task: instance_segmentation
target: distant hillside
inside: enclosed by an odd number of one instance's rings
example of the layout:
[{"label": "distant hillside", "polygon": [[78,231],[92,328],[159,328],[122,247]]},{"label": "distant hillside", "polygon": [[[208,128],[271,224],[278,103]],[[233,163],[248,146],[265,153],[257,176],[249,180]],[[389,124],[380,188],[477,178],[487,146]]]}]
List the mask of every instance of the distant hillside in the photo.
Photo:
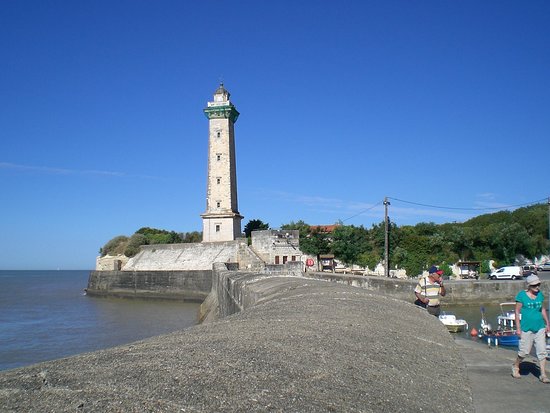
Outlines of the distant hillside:
[{"label": "distant hillside", "polygon": [[[500,265],[519,263],[549,254],[550,244],[548,240],[548,205],[539,204],[511,211],[502,211],[478,216],[463,223],[452,223],[438,224],[422,222],[412,226],[400,226],[390,223],[390,268],[405,268],[410,276],[417,275],[434,263],[444,267],[462,260],[470,260],[483,261],[486,270],[488,260],[494,260]],[[324,230],[322,226],[311,226],[302,221],[288,223],[281,228],[300,230],[300,246],[303,251],[313,255],[331,253],[338,259],[348,264],[355,264],[371,268],[384,259],[384,222],[374,225],[369,230],[363,227],[340,225],[332,227],[330,231]]]}]

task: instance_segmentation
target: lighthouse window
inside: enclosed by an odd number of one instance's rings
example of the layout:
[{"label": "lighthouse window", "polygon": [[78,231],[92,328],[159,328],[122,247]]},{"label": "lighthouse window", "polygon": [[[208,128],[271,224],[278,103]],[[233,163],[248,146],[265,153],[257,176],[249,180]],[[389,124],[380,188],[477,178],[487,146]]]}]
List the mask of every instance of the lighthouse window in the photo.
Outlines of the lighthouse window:
[{"label": "lighthouse window", "polygon": [[221,160],[221,154],[216,154],[216,158],[218,162],[219,161]]},{"label": "lighthouse window", "polygon": [[216,134],[217,138],[220,138],[221,134],[220,132],[217,132],[217,136]]},{"label": "lighthouse window", "polygon": [[215,227],[215,231],[218,232],[220,232],[221,227],[218,223]]},{"label": "lighthouse window", "polygon": [[221,207],[221,203],[222,202],[218,201],[216,203],[217,208],[220,208]]},{"label": "lighthouse window", "polygon": [[222,178],[218,177],[216,179],[217,184],[221,184],[221,179]]}]

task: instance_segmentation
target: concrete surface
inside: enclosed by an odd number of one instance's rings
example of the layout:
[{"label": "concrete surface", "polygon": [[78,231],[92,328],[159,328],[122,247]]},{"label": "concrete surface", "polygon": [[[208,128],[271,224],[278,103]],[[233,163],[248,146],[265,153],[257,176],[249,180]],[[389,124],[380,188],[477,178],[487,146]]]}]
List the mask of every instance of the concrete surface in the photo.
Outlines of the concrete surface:
[{"label": "concrete surface", "polygon": [[0,373],[0,411],[5,412],[391,412],[475,412],[479,413],[550,412],[550,385],[538,382],[539,371],[531,358],[522,363],[522,379],[513,379],[510,374],[515,352],[450,335],[437,319],[414,305],[368,290],[311,279],[284,277],[270,277],[247,283],[246,288],[255,298],[255,304],[242,312],[205,325],[127,345]]},{"label": "concrete surface", "polygon": [[511,375],[511,367],[516,357],[516,351],[502,347],[491,347],[480,342],[461,338],[457,338],[455,341],[466,364],[468,380],[472,390],[475,409],[476,413],[535,413],[550,412],[550,385],[541,383],[538,379],[540,371],[535,357],[527,357],[520,367],[521,379],[514,379]]},{"label": "concrete surface", "polygon": [[438,320],[412,304],[361,289],[315,280],[285,277],[247,285],[266,297],[245,311],[209,324],[123,346],[0,373],[0,404],[2,412],[354,412],[474,412],[474,406],[464,362],[454,340]]}]

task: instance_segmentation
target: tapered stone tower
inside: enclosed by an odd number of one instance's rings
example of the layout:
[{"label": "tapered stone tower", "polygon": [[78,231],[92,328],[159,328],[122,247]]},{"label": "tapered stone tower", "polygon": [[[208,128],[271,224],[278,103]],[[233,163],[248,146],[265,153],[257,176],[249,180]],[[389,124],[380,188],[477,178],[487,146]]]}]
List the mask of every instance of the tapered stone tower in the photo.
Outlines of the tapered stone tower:
[{"label": "tapered stone tower", "polygon": [[230,95],[222,83],[215,92],[213,102],[208,102],[204,112],[209,121],[208,169],[207,184],[206,212],[201,215],[203,222],[203,242],[220,242],[234,240],[241,236],[241,222],[243,218],[238,211],[234,124],[238,118],[239,113],[229,99]]}]

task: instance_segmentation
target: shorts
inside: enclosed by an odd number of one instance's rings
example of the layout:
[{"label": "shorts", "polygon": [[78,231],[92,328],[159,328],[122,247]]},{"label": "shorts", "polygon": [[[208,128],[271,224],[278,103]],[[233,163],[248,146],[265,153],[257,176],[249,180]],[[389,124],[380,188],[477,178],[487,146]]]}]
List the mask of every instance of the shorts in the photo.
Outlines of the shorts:
[{"label": "shorts", "polygon": [[528,331],[522,331],[519,346],[518,356],[522,358],[530,354],[533,343],[535,344],[536,353],[538,360],[543,360],[547,357],[546,344],[546,330],[547,329],[543,328],[536,332]]}]

